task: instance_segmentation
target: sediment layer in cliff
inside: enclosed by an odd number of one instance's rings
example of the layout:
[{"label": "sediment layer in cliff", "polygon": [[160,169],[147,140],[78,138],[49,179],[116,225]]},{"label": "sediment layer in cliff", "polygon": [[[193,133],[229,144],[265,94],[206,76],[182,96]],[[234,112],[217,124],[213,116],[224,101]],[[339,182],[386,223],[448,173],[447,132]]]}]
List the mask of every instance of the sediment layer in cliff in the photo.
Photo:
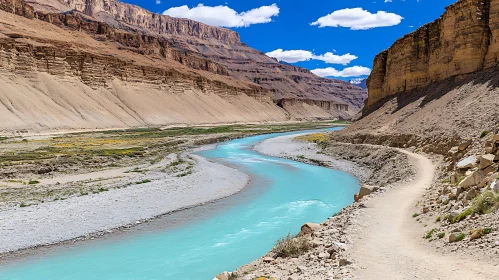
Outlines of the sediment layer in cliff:
[{"label": "sediment layer in cliff", "polygon": [[398,40],[388,49],[377,55],[374,61],[373,70],[368,80],[369,96],[367,104],[369,108],[380,100],[390,96],[420,88],[442,81],[448,78],[472,73],[482,70],[493,68],[498,65],[499,47],[499,0],[461,0],[447,7],[445,13],[438,19],[421,27],[414,32]]}]

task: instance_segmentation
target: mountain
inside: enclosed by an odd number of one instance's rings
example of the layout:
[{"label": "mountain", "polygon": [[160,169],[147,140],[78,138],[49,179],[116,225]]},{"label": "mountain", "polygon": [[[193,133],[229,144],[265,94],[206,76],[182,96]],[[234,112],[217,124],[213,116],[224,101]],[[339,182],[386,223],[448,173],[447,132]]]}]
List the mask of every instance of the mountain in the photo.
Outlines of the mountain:
[{"label": "mountain", "polygon": [[349,81],[350,83],[359,87],[365,90],[366,88],[367,90],[367,79],[365,78],[355,78],[357,79],[353,79]]},{"label": "mountain", "polygon": [[360,110],[367,95],[360,88],[343,81],[321,78],[302,68],[282,64],[241,42],[238,34],[232,30],[210,26],[190,20],[155,14],[139,7],[111,0],[0,0],[0,84],[4,89],[0,94],[0,115],[4,121],[0,124],[0,128],[7,131],[26,129],[40,131],[53,130],[129,127],[182,123],[186,124],[301,120],[351,118]]}]

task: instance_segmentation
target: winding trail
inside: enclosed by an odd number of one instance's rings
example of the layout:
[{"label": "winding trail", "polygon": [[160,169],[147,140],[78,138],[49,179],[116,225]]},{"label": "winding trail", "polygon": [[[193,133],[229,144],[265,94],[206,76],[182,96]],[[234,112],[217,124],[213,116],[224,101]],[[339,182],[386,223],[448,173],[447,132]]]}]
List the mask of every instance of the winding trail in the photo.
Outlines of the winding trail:
[{"label": "winding trail", "polygon": [[[360,231],[364,234],[352,234],[353,239],[349,249],[350,258],[357,267],[353,272],[354,279],[388,279],[392,280],[399,279],[461,279],[465,280],[474,279],[499,279],[499,264],[480,261],[458,254],[444,255],[424,246],[421,236],[425,229],[411,218],[412,214],[416,210],[415,205],[417,201],[431,185],[435,169],[430,159],[418,154],[411,153],[404,150],[398,150],[408,155],[411,162],[417,169],[416,179],[395,188],[366,202],[366,208],[355,223],[360,225]],[[359,226],[355,226],[351,229],[359,230]]]}]

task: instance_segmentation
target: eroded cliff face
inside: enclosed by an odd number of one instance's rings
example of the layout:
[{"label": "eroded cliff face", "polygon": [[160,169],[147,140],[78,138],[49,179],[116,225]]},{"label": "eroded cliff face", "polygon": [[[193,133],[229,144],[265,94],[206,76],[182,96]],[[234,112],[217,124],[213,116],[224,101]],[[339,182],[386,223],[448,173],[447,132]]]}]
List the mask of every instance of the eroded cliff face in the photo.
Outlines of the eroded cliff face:
[{"label": "eroded cliff face", "polygon": [[366,105],[371,106],[385,97],[424,87],[451,77],[472,73],[497,66],[498,62],[499,48],[499,0],[461,0],[447,8],[444,14],[438,19],[426,25],[396,41],[389,49],[377,55],[374,61],[372,73],[368,80],[369,97]]},{"label": "eroded cliff face", "polygon": [[[229,75],[240,80],[245,80],[272,93],[273,100],[277,103],[284,99],[294,99],[306,102],[318,101],[329,103],[328,107],[344,108],[348,110],[338,110],[335,114],[343,118],[351,117],[361,109],[367,96],[365,91],[342,81],[321,78],[302,68],[282,64],[260,52],[241,43],[237,33],[228,29],[213,27],[187,19],[178,19],[152,13],[139,7],[111,0],[31,0],[36,9],[42,11],[63,11],[65,16],[69,11],[77,11],[107,24],[115,29],[129,31],[134,34],[138,33],[143,37],[156,37],[145,42],[158,41],[163,45],[159,48],[155,47],[141,48],[141,52],[150,53],[151,49],[167,54],[183,64],[192,68],[205,70],[219,74]],[[168,52],[162,51],[166,42]],[[128,39],[118,41],[127,43]],[[208,66],[204,68],[206,62]],[[340,104],[345,106],[335,106]]]}]

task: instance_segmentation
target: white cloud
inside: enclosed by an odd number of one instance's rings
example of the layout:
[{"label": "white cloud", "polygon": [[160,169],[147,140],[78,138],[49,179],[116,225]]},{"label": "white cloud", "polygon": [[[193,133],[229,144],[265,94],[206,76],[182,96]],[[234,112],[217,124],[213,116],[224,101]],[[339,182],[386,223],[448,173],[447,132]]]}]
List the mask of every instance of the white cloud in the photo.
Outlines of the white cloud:
[{"label": "white cloud", "polygon": [[337,55],[331,52],[326,53],[321,55],[314,55],[312,52],[304,50],[288,50],[278,49],[273,51],[266,53],[267,56],[275,58],[279,61],[282,61],[290,63],[313,60],[318,60],[326,62],[326,63],[347,65],[352,61],[358,58],[358,57],[349,53],[342,55]]},{"label": "white cloud", "polygon": [[346,27],[352,30],[364,30],[379,27],[384,27],[398,25],[403,18],[399,15],[383,11],[379,11],[375,14],[369,12],[360,8],[337,10],[332,13],[320,18],[310,25],[317,25],[320,27]]},{"label": "white cloud", "polygon": [[338,70],[332,67],[316,69],[315,70],[311,70],[311,72],[319,76],[324,77],[356,77],[369,75],[371,73],[371,69],[361,66],[355,66],[351,67],[345,68],[342,70]]},{"label": "white cloud", "polygon": [[168,15],[173,17],[186,18],[198,21],[210,25],[228,27],[247,27],[253,24],[258,24],[271,22],[273,16],[278,16],[280,9],[275,3],[269,6],[264,6],[247,11],[239,13],[233,9],[227,6],[204,6],[202,3],[197,6],[190,9],[187,5],[177,7],[173,7],[163,12],[164,15]]}]

